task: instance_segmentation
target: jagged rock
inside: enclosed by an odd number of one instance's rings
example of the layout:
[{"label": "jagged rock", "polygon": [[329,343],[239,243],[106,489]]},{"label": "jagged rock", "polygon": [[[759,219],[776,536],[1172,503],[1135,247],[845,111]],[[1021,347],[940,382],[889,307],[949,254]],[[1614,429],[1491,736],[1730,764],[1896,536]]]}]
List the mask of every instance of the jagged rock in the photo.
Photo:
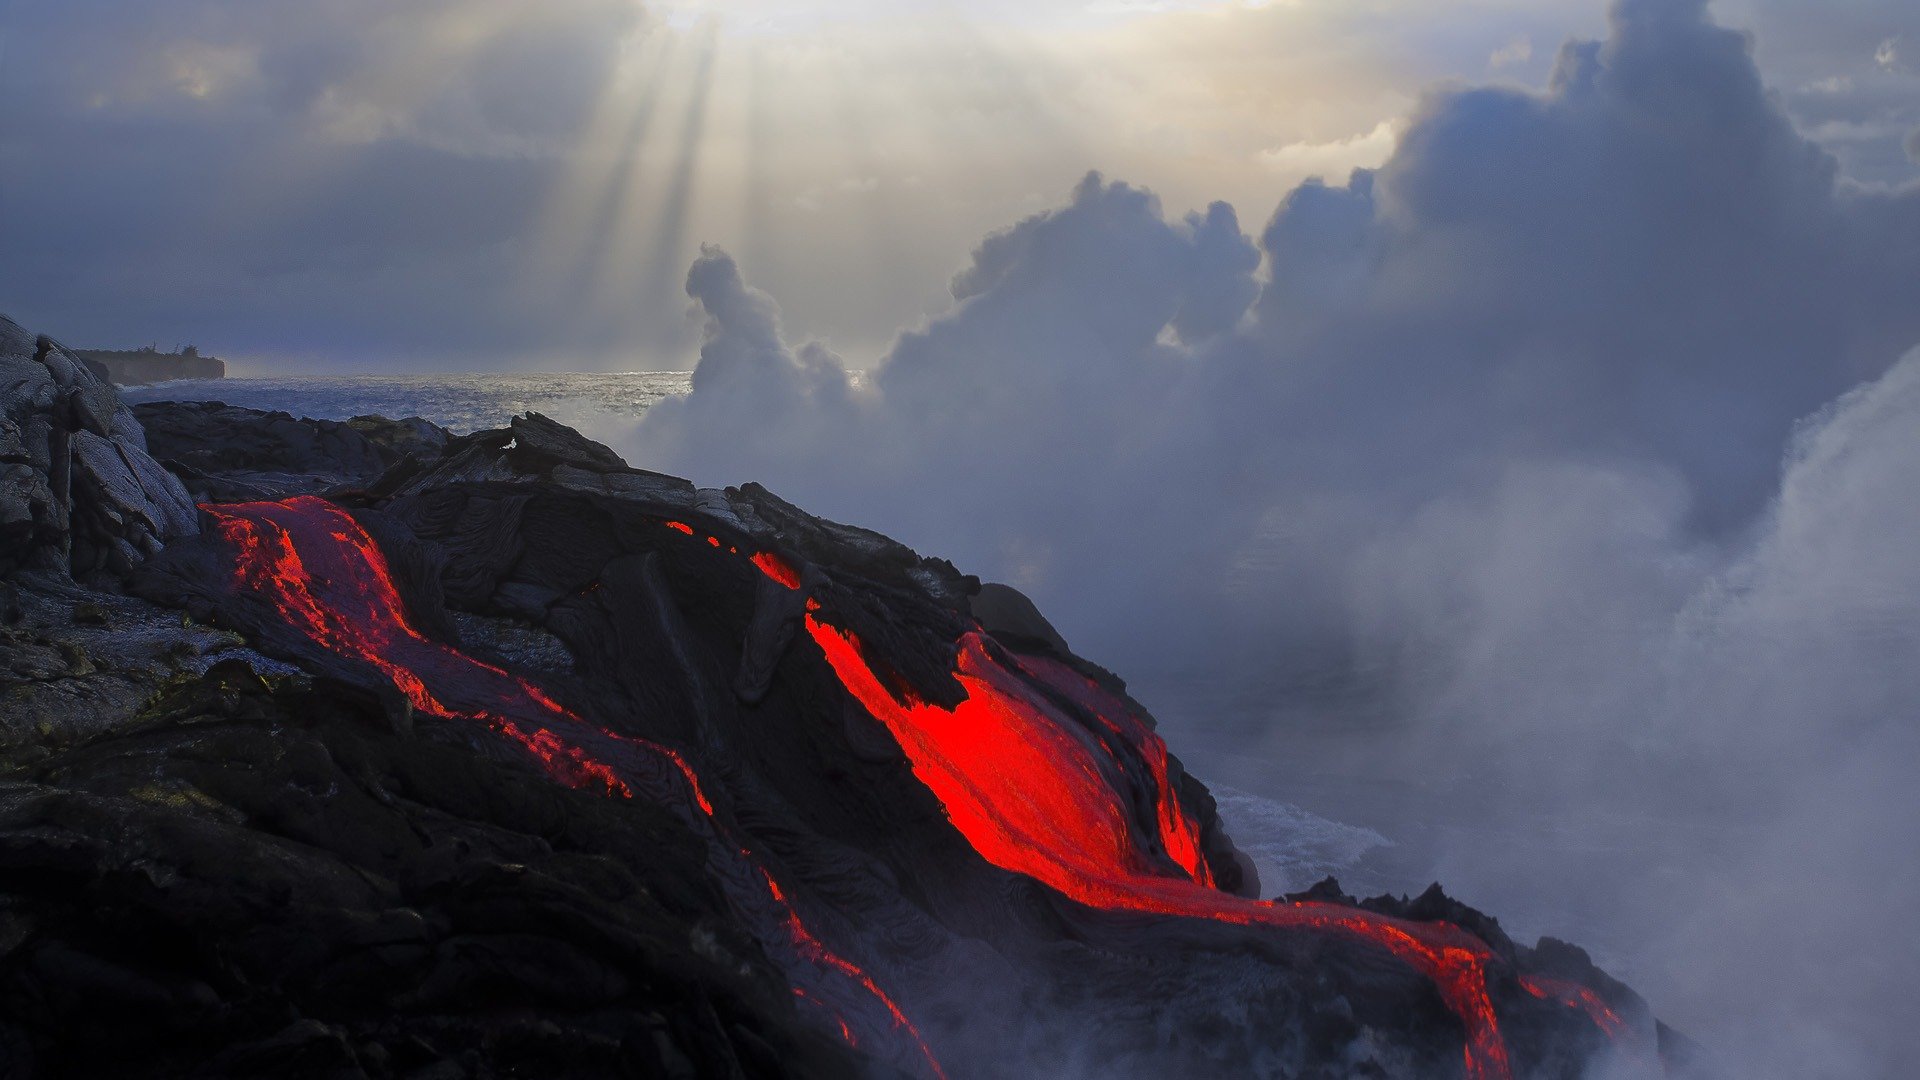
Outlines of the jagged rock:
[{"label": "jagged rock", "polygon": [[508,429],[513,439],[511,450],[517,464],[525,471],[564,464],[592,471],[627,471],[627,465],[617,454],[605,446],[582,437],[578,431],[537,413],[529,413],[511,419]]},{"label": "jagged rock", "polygon": [[661,1076],[672,1061],[703,1077],[845,1077],[864,1071],[854,1053],[800,1024],[784,981],[752,944],[731,930],[723,902],[701,873],[701,850],[665,812],[542,784],[520,763],[493,760],[455,742],[385,734],[354,708],[232,665],[173,688],[148,715],[148,731],[74,748],[0,783],[0,1015],[49,1075],[272,1075],[370,1077],[421,1075]]},{"label": "jagged rock", "polygon": [[26,574],[0,588],[0,698],[0,764],[30,760],[138,725],[141,707],[169,681],[198,674],[222,662],[241,659],[264,670],[290,672],[294,669],[246,649],[244,639],[229,631],[183,621],[180,614],[114,592],[81,586],[45,571]]},{"label": "jagged rock", "polygon": [[450,436],[442,429],[417,417],[394,421],[379,417],[360,417],[345,422],[297,420],[284,412],[268,412],[214,402],[147,402],[135,406],[132,415],[145,427],[151,453],[177,474],[198,497],[222,501],[268,498],[368,483],[405,459],[434,460],[445,448]]},{"label": "jagged rock", "polygon": [[355,417],[345,422],[346,427],[362,435],[378,450],[389,465],[410,456],[423,460],[431,459],[443,451],[450,436],[446,430],[418,416],[393,420],[376,415]]},{"label": "jagged rock", "polygon": [[187,535],[195,531],[195,513],[181,484],[144,453],[130,450],[128,443],[84,430],[73,433],[70,444],[78,469],[76,475],[91,485],[94,512],[108,516],[117,526],[141,526],[146,539]]},{"label": "jagged rock", "polygon": [[970,599],[969,609],[974,618],[987,630],[1004,639],[1011,636],[1042,644],[1063,655],[1070,655],[1071,651],[1064,639],[1027,596],[1010,586],[986,581]]},{"label": "jagged rock", "polygon": [[659,506],[689,509],[696,505],[697,493],[689,481],[627,466],[611,449],[588,439],[573,429],[535,412],[512,418],[507,428],[448,438],[438,459],[416,458],[411,464],[395,468],[369,486],[369,494],[381,498],[400,498],[442,488],[452,483],[496,481],[518,483],[548,482],[566,488]]},{"label": "jagged rock", "polygon": [[[1441,981],[1388,944],[1432,932],[1486,962],[1484,990],[1520,1077],[1565,1080],[1583,1075],[1605,1037],[1561,996],[1586,992],[1619,1009],[1663,1049],[1681,1043],[1647,1019],[1643,1002],[1558,943],[1516,947],[1492,920],[1440,893],[1357,902],[1329,881],[1302,899],[1328,925],[1398,920],[1383,937],[1266,923],[1243,864],[1204,785],[1151,737],[1152,720],[1114,675],[1074,656],[1031,605],[871,531],[817,519],[755,485],[715,491],[631,468],[569,428],[533,415],[470,437],[321,425],[223,407],[154,409],[156,449],[209,492],[279,483],[330,497],[222,510],[224,529],[168,545],[130,577],[137,599],[33,574],[17,575],[19,618],[0,644],[0,702],[29,722],[0,729],[0,1054],[51,1074],[316,1073],[346,1076],[929,1076],[921,1036],[954,1078],[1056,1075],[1459,1076],[1465,1019]],[[1108,904],[990,858],[880,715],[959,708],[992,679],[1021,688],[1023,708],[1085,757],[1135,866],[1245,914],[1245,923]],[[80,516],[120,525],[74,531],[89,560],[119,560],[157,518],[95,489],[99,433],[70,427]],[[831,659],[815,618],[856,640],[878,694],[858,695]],[[1070,813],[1067,773],[1044,773],[1017,796]],[[293,548],[259,544],[244,559],[226,532],[271,525]],[[56,723],[49,694],[96,699]],[[1191,823],[1180,864],[1166,815]]]},{"label": "jagged rock", "polygon": [[36,523],[51,519],[54,512],[54,500],[46,481],[45,473],[24,462],[11,461],[0,465],[0,531],[9,535],[12,545],[32,547]]},{"label": "jagged rock", "polygon": [[0,576],[35,567],[79,575],[102,569],[122,576],[168,541],[197,532],[197,516],[185,488],[149,456],[142,430],[108,383],[68,351],[44,336],[36,338],[11,320],[0,315]]}]

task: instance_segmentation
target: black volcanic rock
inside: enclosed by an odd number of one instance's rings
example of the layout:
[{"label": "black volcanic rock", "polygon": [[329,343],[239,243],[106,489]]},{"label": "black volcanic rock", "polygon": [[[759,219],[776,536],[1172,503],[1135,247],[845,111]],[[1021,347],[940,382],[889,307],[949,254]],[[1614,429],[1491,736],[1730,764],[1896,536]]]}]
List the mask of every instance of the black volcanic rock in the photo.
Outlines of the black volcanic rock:
[{"label": "black volcanic rock", "polygon": [[198,525],[186,490],[149,455],[142,428],[119,401],[115,390],[64,347],[44,336],[34,337],[10,319],[0,315],[0,576],[24,569],[46,570],[62,576],[106,572],[124,574],[171,539],[193,533]]},{"label": "black volcanic rock", "polygon": [[237,662],[167,687],[143,713],[144,731],[80,746],[0,783],[0,979],[0,1044],[20,1053],[6,1075],[222,1075],[487,1075],[525,1072],[542,1076],[848,1076],[861,1068],[849,1050],[799,1025],[784,980],[749,941],[730,930],[722,900],[701,874],[702,850],[665,812],[568,790],[432,732],[410,739],[385,733],[355,706],[317,694],[300,679],[264,679]]},{"label": "black volcanic rock", "polygon": [[[1152,726],[1116,676],[1074,656],[1032,607],[967,575],[872,532],[815,518],[755,485],[718,491],[626,466],[613,453],[538,415],[463,437],[354,441],[338,427],[218,407],[152,409],[165,457],[207,492],[327,492],[330,498],[207,515],[217,527],[175,542],[140,568],[103,620],[197,634],[173,664],[110,660],[126,689],[83,721],[29,737],[15,724],[0,747],[0,1052],[22,1075],[829,1076],[932,1074],[908,1020],[950,1077],[1107,1076],[1458,1077],[1465,1031],[1434,979],[1358,936],[1094,907],[996,865],[969,842],[890,730],[851,694],[809,627],[816,614],[853,636],[894,699],[950,708],[970,695],[955,669],[966,636],[1008,678],[1044,662],[1066,675],[1031,691],[1069,738],[1104,748],[1103,775],[1161,871],[1179,870],[1152,825],[1166,798],[1194,822],[1200,866],[1226,894],[1254,890],[1204,785],[1087,706],[1092,693]],[[1575,1079],[1609,1046],[1593,1019],[1559,999],[1585,992],[1655,1039],[1642,1002],[1565,945],[1514,946],[1493,921],[1439,893],[1358,903],[1329,882],[1305,899],[1320,915],[1463,927],[1490,958],[1484,985],[1518,1076]],[[8,655],[22,681],[88,678],[58,642],[108,632],[82,603],[27,579]],[[248,536],[304,559],[243,567],[235,554]]]},{"label": "black volcanic rock", "polygon": [[982,584],[970,599],[969,613],[987,630],[1002,640],[1020,640],[1042,649],[1050,649],[1060,655],[1071,655],[1071,650],[1064,639],[1027,596],[1012,587],[1001,583],[988,582]]},{"label": "black volcanic rock", "polygon": [[424,460],[438,458],[450,436],[442,429],[418,417],[395,421],[379,417],[362,417],[347,421],[298,420],[283,412],[269,412],[220,403],[164,401],[135,404],[132,414],[145,429],[150,452],[183,479],[196,498],[228,501],[275,497],[368,483],[408,457]]}]

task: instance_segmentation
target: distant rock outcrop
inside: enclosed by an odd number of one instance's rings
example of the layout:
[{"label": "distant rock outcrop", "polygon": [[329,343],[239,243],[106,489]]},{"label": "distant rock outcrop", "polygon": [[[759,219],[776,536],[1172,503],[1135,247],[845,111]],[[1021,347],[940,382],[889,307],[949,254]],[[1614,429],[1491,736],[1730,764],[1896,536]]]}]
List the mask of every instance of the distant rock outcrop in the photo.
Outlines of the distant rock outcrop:
[{"label": "distant rock outcrop", "polygon": [[225,363],[218,358],[200,355],[196,347],[189,345],[174,353],[162,353],[151,347],[134,350],[72,350],[73,354],[78,357],[103,379],[117,385],[135,386],[182,379],[217,379],[225,377]]},{"label": "distant rock outcrop", "polygon": [[80,576],[100,570],[123,575],[170,540],[197,532],[196,511],[183,485],[149,454],[141,427],[112,388],[70,351],[43,335],[36,338],[10,319],[0,316],[0,575],[27,567]]}]

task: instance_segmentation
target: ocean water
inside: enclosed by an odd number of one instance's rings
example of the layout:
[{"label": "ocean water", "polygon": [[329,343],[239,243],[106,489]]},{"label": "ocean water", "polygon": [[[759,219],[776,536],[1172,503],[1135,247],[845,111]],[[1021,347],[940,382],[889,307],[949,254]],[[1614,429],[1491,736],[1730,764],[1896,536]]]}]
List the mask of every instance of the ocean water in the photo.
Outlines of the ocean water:
[{"label": "ocean water", "polygon": [[1355,870],[1373,849],[1391,846],[1391,841],[1373,829],[1334,821],[1294,805],[1228,787],[1215,781],[1208,783],[1225,824],[1236,845],[1252,860],[1259,874],[1264,896],[1303,891],[1329,875],[1341,879],[1344,885],[1365,892],[1386,891],[1366,888],[1372,881],[1356,879]]},{"label": "ocean water", "polygon": [[511,416],[532,410],[587,432],[611,430],[630,423],[661,398],[691,390],[690,372],[627,372],[623,373],[510,373],[249,378],[175,381],[121,390],[121,397],[130,402],[165,400],[207,400],[319,419],[343,420],[362,415],[378,415],[395,419],[417,415],[459,433],[503,426]]}]

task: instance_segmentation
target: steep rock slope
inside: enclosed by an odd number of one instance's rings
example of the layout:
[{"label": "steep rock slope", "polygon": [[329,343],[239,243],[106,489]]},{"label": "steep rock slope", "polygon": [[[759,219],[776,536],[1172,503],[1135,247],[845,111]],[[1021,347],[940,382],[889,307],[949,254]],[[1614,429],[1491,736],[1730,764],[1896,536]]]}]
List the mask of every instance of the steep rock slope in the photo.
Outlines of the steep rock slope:
[{"label": "steep rock slope", "polygon": [[[1357,902],[1334,887],[1263,903],[1201,783],[1186,774],[1117,677],[1070,654],[1025,602],[970,578],[869,531],[815,519],[756,486],[716,492],[626,466],[607,450],[537,415],[463,438],[410,427],[401,452],[365,452],[333,428],[223,408],[146,406],[172,460],[200,491],[250,492],[251,501],[205,505],[198,525],[138,569],[114,619],[186,618],[183,662],[141,673],[118,718],[5,748],[0,786],[0,1060],[29,1063],[26,1074],[688,1075],[1580,1077],[1597,1062],[1656,1076],[1684,1052],[1638,998],[1559,942],[1525,948],[1441,893]],[[61,602],[35,578],[20,593],[41,609]]]}]

